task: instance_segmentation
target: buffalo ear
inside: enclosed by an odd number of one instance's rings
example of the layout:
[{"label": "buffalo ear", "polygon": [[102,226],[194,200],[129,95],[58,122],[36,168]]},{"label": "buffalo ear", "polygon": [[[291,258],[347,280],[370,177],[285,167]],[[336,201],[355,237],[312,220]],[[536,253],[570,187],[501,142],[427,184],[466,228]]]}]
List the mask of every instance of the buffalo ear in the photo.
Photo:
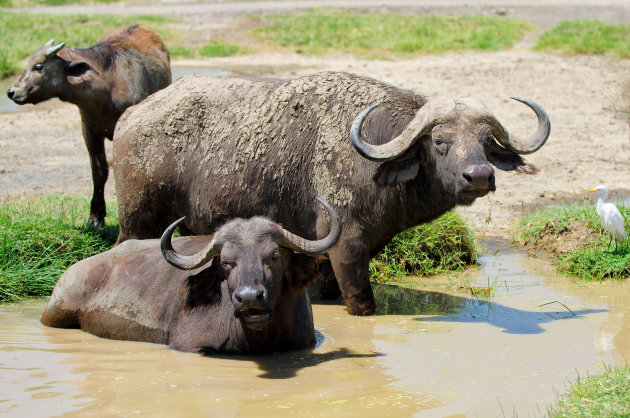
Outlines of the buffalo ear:
[{"label": "buffalo ear", "polygon": [[87,63],[82,61],[76,62],[70,62],[66,64],[66,76],[69,83],[73,84],[77,84],[89,81],[95,78],[99,73],[91,66]]},{"label": "buffalo ear", "polygon": [[310,284],[318,280],[321,274],[319,267],[321,260],[325,258],[324,256],[309,256],[299,253],[293,253],[291,261],[285,274],[285,278],[291,289],[292,290],[297,293],[303,292]]},{"label": "buffalo ear", "polygon": [[379,186],[388,186],[397,183],[402,183],[413,180],[417,177],[420,167],[426,165],[430,154],[431,141],[423,138],[419,140],[408,150],[401,156],[393,160],[381,163],[375,172],[372,178]]},{"label": "buffalo ear", "polygon": [[186,284],[188,289],[187,302],[187,307],[192,308],[199,306],[217,303],[221,300],[221,282],[226,279],[225,273],[220,262],[219,257],[214,257],[209,265],[204,269],[193,275],[190,275],[186,280]]},{"label": "buffalo ear", "polygon": [[489,162],[498,168],[504,171],[514,171],[520,174],[536,174],[538,171],[535,166],[524,161],[521,156],[496,144],[493,144],[487,156]]},{"label": "buffalo ear", "polygon": [[395,160],[382,163],[377,169],[372,178],[379,186],[388,186],[395,183],[401,183],[412,180],[418,175],[420,163],[416,160],[408,159],[406,160]]}]

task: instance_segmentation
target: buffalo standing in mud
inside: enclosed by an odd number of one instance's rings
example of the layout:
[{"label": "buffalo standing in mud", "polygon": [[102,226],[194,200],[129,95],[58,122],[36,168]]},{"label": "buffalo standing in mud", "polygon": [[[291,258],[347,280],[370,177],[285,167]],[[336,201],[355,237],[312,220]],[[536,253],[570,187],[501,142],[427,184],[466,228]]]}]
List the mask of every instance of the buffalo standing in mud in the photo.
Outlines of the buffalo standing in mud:
[{"label": "buffalo standing in mud", "polygon": [[80,49],[65,47],[65,43],[55,45],[52,40],[36,51],[29,59],[23,73],[7,92],[8,97],[18,104],[35,104],[55,97],[78,106],[81,114],[83,136],[89,153],[94,187],[88,224],[99,227],[103,224],[106,213],[104,189],[108,176],[108,168],[104,140],[113,138],[115,126],[120,116],[128,107],[138,103],[154,92],[171,84],[170,56],[166,47],[158,35],[152,31],[136,25],[118,29],[90,48]]},{"label": "buffalo standing in mud", "polygon": [[321,286],[322,296],[335,296],[335,276],[350,314],[367,315],[376,311],[369,276],[369,261],[397,234],[413,226],[432,220],[459,204],[468,205],[496,188],[493,166],[526,174],[537,171],[518,155],[537,151],[549,137],[550,123],[543,109],[529,100],[517,99],[533,110],[538,119],[538,131],[527,141],[512,138],[490,111],[476,99],[432,100],[366,77],[345,73],[324,72],[291,80],[187,76],[126,112],[119,122],[113,143],[120,226],[119,242],[132,238],[154,238],[176,217],[187,216],[183,229],[187,234],[204,234],[233,216],[267,215],[312,240],[326,231],[324,213],[308,204],[317,195],[336,205],[345,227],[338,245],[328,253],[334,275],[328,274]]},{"label": "buffalo standing in mud", "polygon": [[180,252],[173,251],[171,236],[179,220],[164,233],[160,247],[158,240],[128,241],[109,251],[84,260],[70,267],[60,279],[42,316],[42,323],[52,327],[79,328],[98,336],[114,339],[141,341],[164,344],[181,351],[208,353],[259,353],[311,347],[315,342],[312,312],[306,289],[318,276],[319,254],[324,253],[336,243],[341,233],[341,221],[331,206],[321,201],[331,218],[329,235],[318,241],[308,241],[287,231],[267,218],[235,219],[225,224],[211,237],[204,236],[175,238],[174,242]]}]

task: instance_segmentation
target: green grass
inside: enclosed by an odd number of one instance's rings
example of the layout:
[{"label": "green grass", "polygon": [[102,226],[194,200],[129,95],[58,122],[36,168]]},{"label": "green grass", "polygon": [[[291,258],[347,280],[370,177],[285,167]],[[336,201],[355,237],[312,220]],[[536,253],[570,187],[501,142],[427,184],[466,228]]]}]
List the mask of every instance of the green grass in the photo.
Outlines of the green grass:
[{"label": "green grass", "polygon": [[467,266],[474,264],[477,251],[473,234],[466,224],[456,211],[450,211],[432,222],[417,226],[397,235],[370,263],[370,270],[372,278],[378,281],[388,281],[408,275],[421,276],[428,276],[453,271],[461,270]]},{"label": "green grass", "polygon": [[12,203],[0,205],[0,302],[14,302],[26,297],[49,295],[59,277],[69,266],[78,261],[111,248],[118,234],[117,220],[115,214],[115,203],[108,202],[109,214],[106,219],[107,227],[97,231],[84,227],[89,213],[89,202],[87,198],[50,196],[39,198],[26,202]]},{"label": "green grass", "polygon": [[[559,208],[539,210],[522,218],[515,229],[517,240],[520,244],[533,247],[544,246],[543,250],[550,250],[556,260],[556,265],[561,272],[587,280],[624,279],[630,276],[630,248],[627,242],[621,243],[616,251],[614,251],[614,241],[611,247],[611,252],[606,252],[611,237],[603,230],[600,220],[592,203],[583,202]],[[630,208],[623,206],[617,206],[625,219],[625,227],[628,231],[630,215]]]},{"label": "green grass", "polygon": [[231,56],[239,54],[247,53],[249,49],[239,46],[225,43],[218,41],[214,40],[209,42],[200,48],[199,53],[201,56],[208,57],[224,57]]},{"label": "green grass", "polygon": [[630,24],[623,24],[615,25],[596,20],[568,20],[560,23],[553,28],[545,32],[538,40],[535,49],[539,50],[564,54],[576,54],[605,55],[620,58],[630,58]]},{"label": "green grass", "polygon": [[172,19],[164,17],[142,16],[127,17],[111,16],[56,15],[18,13],[2,12],[0,16],[0,78],[5,78],[22,70],[22,61],[52,38],[57,42],[63,42],[72,47],[87,47],[92,45],[112,30],[118,27],[137,23],[155,30],[167,44],[178,37],[178,33],[166,26]]},{"label": "green grass", "polygon": [[570,417],[630,417],[630,369],[627,363],[622,367],[611,367],[604,365],[602,374],[594,376],[589,376],[583,379],[579,378],[571,386],[569,391],[559,397],[557,405],[549,409],[549,416],[553,418]]},{"label": "green grass", "polygon": [[0,0],[0,7],[23,7],[46,6],[52,6],[68,4],[87,3],[111,3],[120,1],[122,0]]},{"label": "green grass", "polygon": [[319,54],[339,51],[367,57],[386,57],[468,50],[494,51],[508,48],[521,39],[525,32],[534,27],[526,22],[498,17],[466,16],[455,17],[413,14],[408,15],[379,13],[361,14],[338,10],[316,9],[307,12],[293,15],[277,15],[272,18],[272,23],[254,29],[250,32],[260,39],[289,50],[311,54]]}]

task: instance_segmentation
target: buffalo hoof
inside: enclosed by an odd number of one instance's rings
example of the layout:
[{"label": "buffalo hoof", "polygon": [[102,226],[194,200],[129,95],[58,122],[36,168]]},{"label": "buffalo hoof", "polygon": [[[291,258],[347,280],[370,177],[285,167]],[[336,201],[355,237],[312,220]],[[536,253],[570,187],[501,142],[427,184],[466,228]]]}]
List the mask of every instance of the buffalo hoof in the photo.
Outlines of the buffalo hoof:
[{"label": "buffalo hoof", "polygon": [[346,301],[346,305],[348,313],[352,315],[359,316],[367,316],[375,314],[375,301],[372,299],[371,301],[369,300],[362,302],[350,301]]},{"label": "buffalo hoof", "polygon": [[92,213],[86,223],[86,227],[95,229],[96,230],[101,229],[104,225],[104,220],[103,218],[99,219],[100,218],[93,214]]}]

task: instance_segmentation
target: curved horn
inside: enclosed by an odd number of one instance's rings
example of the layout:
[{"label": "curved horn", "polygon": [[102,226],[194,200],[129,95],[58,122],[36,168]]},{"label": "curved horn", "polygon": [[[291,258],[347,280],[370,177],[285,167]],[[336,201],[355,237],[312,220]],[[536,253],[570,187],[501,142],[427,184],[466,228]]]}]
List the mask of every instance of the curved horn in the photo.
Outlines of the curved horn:
[{"label": "curved horn", "polygon": [[511,98],[523,103],[533,110],[537,117],[538,121],[538,127],[536,132],[526,141],[516,138],[510,138],[510,136],[503,126],[495,118],[492,129],[494,137],[498,143],[508,150],[518,154],[530,154],[541,148],[547,140],[550,134],[550,121],[547,114],[541,106],[529,100],[516,97]]},{"label": "curved horn", "polygon": [[162,253],[167,262],[177,268],[184,270],[190,270],[201,266],[211,261],[213,257],[220,253],[223,243],[223,239],[216,234],[209,244],[195,255],[185,255],[179,254],[173,249],[171,239],[174,230],[186,217],[182,217],[170,225],[163,233],[160,244]]},{"label": "curved horn", "polygon": [[341,234],[342,228],[341,220],[337,212],[327,203],[318,197],[315,199],[328,211],[331,221],[330,231],[326,237],[322,239],[314,241],[310,241],[286,231],[285,229],[281,229],[280,236],[277,240],[279,245],[307,255],[316,255],[324,253],[333,247],[337,242]]},{"label": "curved horn", "polygon": [[52,46],[47,50],[46,55],[49,56],[55,54],[65,46],[65,42],[63,42],[55,46]]},{"label": "curved horn", "polygon": [[45,42],[44,46],[52,46],[54,43],[54,39],[49,40],[46,44]]},{"label": "curved horn", "polygon": [[361,112],[355,119],[351,127],[350,136],[353,147],[364,157],[373,161],[388,161],[397,158],[405,152],[421,137],[432,127],[432,123],[435,118],[435,108],[430,102],[420,108],[410,123],[405,128],[401,134],[387,143],[380,145],[373,145],[366,142],[362,139],[360,134],[362,125],[365,118],[378,104],[372,105]]}]

